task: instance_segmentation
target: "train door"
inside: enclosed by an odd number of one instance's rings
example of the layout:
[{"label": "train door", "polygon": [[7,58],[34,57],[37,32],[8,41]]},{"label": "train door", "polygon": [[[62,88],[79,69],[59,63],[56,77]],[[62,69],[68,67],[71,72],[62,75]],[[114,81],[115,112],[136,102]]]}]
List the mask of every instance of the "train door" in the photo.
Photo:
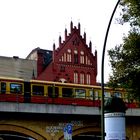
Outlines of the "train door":
[{"label": "train door", "polygon": [[53,98],[58,98],[59,96],[59,88],[54,85],[50,85],[49,87],[48,85],[48,97]]},{"label": "train door", "polygon": [[30,82],[24,82],[24,102],[29,103],[27,102],[31,102],[31,87]]},{"label": "train door", "polygon": [[0,85],[0,101],[5,101],[6,89],[6,83],[5,82],[1,82]]},{"label": "train door", "polygon": [[0,92],[1,94],[5,94],[6,92],[6,83],[5,82],[1,82],[0,85]]}]

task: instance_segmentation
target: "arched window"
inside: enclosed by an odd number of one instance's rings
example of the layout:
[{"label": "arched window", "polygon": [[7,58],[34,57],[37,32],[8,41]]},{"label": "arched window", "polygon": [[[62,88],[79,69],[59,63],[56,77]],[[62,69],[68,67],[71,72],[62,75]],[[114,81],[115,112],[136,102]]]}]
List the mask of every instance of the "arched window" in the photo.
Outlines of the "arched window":
[{"label": "arched window", "polygon": [[85,62],[84,57],[84,52],[82,50],[80,53],[80,63],[83,64],[84,64],[84,60]]},{"label": "arched window", "polygon": [[67,51],[67,62],[71,62],[71,50],[69,48]]},{"label": "arched window", "polygon": [[64,62],[66,62],[66,53],[64,53]]},{"label": "arched window", "polygon": [[71,54],[67,54],[67,62],[71,62]]},{"label": "arched window", "polygon": [[78,51],[76,50],[74,50],[74,64],[78,64]]},{"label": "arched window", "polygon": [[64,60],[64,56],[62,56],[61,60],[62,58],[62,63]]},{"label": "arched window", "polygon": [[85,80],[84,76],[85,78],[85,74],[83,72],[81,73],[80,74],[80,84],[84,84]]},{"label": "arched window", "polygon": [[86,82],[89,86],[91,83],[91,77],[90,73],[87,73],[86,78]]},{"label": "arched window", "polygon": [[88,59],[88,65],[90,65],[90,59]]},{"label": "arched window", "polygon": [[88,63],[88,56],[86,56],[86,66]]},{"label": "arched window", "polygon": [[74,83],[78,83],[78,72],[74,72]]}]

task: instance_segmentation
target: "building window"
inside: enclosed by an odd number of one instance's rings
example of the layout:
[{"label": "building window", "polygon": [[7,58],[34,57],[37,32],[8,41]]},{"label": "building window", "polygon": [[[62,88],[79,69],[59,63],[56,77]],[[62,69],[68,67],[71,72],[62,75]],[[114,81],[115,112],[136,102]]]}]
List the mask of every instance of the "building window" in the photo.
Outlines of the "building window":
[{"label": "building window", "polygon": [[82,54],[80,57],[80,63],[83,64],[84,64],[84,56]]},{"label": "building window", "polygon": [[60,70],[60,72],[65,72],[65,66],[63,65],[61,65]]},{"label": "building window", "polygon": [[88,58],[88,65],[90,65],[90,60]]},{"label": "building window", "polygon": [[86,77],[87,84],[90,85],[91,81],[91,75],[88,73]]},{"label": "building window", "polygon": [[84,64],[84,60],[85,62],[84,57],[84,52],[82,50],[80,53],[80,63],[83,64]]},{"label": "building window", "polygon": [[68,49],[67,52],[67,62],[71,62],[71,49]]},{"label": "building window", "polygon": [[84,76],[85,76],[83,72],[81,73],[80,74],[80,84],[84,84],[84,80],[85,80]]},{"label": "building window", "polygon": [[88,57],[86,55],[86,66],[88,63]]},{"label": "building window", "polygon": [[74,50],[74,64],[78,64],[78,51],[76,50]]},{"label": "building window", "polygon": [[62,63],[64,60],[64,56],[62,56],[61,60],[62,58]]},{"label": "building window", "polygon": [[71,49],[68,49],[67,52],[70,53],[71,53]]},{"label": "building window", "polygon": [[67,56],[67,62],[71,62],[71,54],[68,53]]},{"label": "building window", "polygon": [[74,72],[74,83],[78,83],[78,72]]},{"label": "building window", "polygon": [[64,53],[64,62],[66,62],[66,53]]},{"label": "building window", "polygon": [[88,57],[87,55],[85,58],[85,61],[86,65],[92,65],[92,64],[89,58]]},{"label": "building window", "polygon": [[78,54],[74,54],[74,64],[78,64]]}]

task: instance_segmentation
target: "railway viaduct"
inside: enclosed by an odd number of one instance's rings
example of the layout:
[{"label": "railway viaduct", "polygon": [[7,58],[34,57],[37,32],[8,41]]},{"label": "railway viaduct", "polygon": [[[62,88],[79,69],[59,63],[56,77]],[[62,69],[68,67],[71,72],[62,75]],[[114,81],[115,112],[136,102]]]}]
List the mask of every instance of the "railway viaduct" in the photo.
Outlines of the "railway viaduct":
[{"label": "railway viaduct", "polygon": [[[100,112],[101,112],[100,108],[96,107],[87,107],[72,105],[66,105],[44,104],[22,103],[3,102],[0,102],[0,140],[5,140],[9,139],[16,140],[20,139],[21,140],[63,140],[64,138],[64,128],[69,122],[72,126],[72,136],[73,140],[82,140],[86,139],[99,140],[101,136],[101,119]],[[140,138],[140,118],[139,120],[140,114],[140,109],[136,108],[135,109],[129,108],[126,112],[126,130],[127,138],[130,140],[139,140]]]}]

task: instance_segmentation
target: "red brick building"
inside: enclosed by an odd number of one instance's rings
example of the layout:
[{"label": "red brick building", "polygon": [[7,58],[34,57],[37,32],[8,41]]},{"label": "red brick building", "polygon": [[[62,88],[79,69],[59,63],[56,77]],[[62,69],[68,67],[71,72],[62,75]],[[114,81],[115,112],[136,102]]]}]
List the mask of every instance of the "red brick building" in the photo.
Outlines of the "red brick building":
[{"label": "red brick building", "polygon": [[92,44],[90,40],[89,45],[86,44],[86,33],[84,33],[83,37],[81,36],[80,31],[80,23],[78,23],[78,29],[75,25],[73,28],[73,22],[71,22],[70,25],[70,31],[69,35],[66,28],[65,31],[65,38],[63,42],[62,41],[61,36],[59,36],[59,46],[57,49],[53,43],[53,51],[45,50],[38,48],[34,49],[28,56],[27,59],[36,59],[37,61],[37,75],[36,79],[42,80],[55,81],[65,82],[72,83],[89,84],[94,85],[96,84],[97,68],[97,50],[93,55],[92,50]]}]

